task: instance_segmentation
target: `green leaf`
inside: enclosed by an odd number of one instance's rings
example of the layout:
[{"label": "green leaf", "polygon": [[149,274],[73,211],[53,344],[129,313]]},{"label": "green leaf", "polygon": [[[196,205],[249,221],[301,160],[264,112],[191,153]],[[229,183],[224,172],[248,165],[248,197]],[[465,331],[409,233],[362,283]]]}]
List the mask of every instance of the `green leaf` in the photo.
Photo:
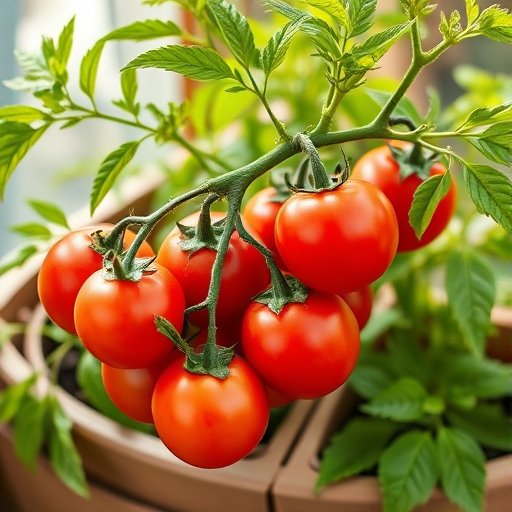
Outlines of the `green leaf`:
[{"label": "green leaf", "polygon": [[386,418],[401,422],[408,422],[420,419],[424,415],[423,406],[428,394],[423,385],[415,379],[408,377],[402,377],[384,389],[369,402],[359,408],[366,413],[372,415]]},{"label": "green leaf", "polygon": [[80,456],[76,449],[71,433],[72,425],[71,421],[62,408],[55,397],[49,398],[50,416],[49,451],[51,465],[62,482],[79,495],[85,497],[89,497],[89,492]]},{"label": "green leaf", "polygon": [[468,25],[470,25],[478,18],[479,12],[479,8],[477,0],[465,0],[466,14]]},{"label": "green leaf", "polygon": [[270,75],[271,72],[281,65],[284,60],[287,51],[292,41],[293,37],[297,32],[305,20],[304,16],[285,25],[282,29],[271,37],[262,52],[262,66],[266,76]]},{"label": "green leaf", "polygon": [[23,223],[23,224],[14,225],[9,229],[13,232],[21,235],[27,237],[39,238],[47,240],[51,238],[52,234],[48,227],[42,224],[34,222]]},{"label": "green leaf", "polygon": [[457,323],[463,335],[466,345],[475,353],[482,354],[490,322],[490,313],[495,299],[496,289],[494,273],[487,263],[474,252],[453,251],[449,257],[446,270],[446,288],[448,296],[448,302]]},{"label": "green leaf", "polygon": [[360,357],[353,373],[352,373],[348,382],[350,387],[360,396],[366,399],[373,399],[382,392],[382,390],[388,388],[395,380],[395,376],[387,364],[387,359],[385,355],[371,350],[363,353]]},{"label": "green leaf", "polygon": [[253,34],[247,21],[232,4],[224,0],[208,0],[207,4],[215,19],[223,36],[224,41],[237,61],[248,69],[254,63],[258,54],[255,46]]},{"label": "green leaf", "polygon": [[317,491],[326,485],[360,473],[373,467],[377,464],[381,454],[393,436],[401,426],[389,421],[377,418],[355,418],[348,422],[344,428],[331,439],[327,448],[323,454],[320,466],[318,478],[315,485]]},{"label": "green leaf", "polygon": [[448,19],[443,11],[441,14],[441,19],[439,27],[440,32],[445,40],[449,42],[456,42],[458,36],[462,31],[462,27],[460,23],[461,19],[460,13],[456,9],[450,13]]},{"label": "green leaf", "polygon": [[371,315],[368,323],[361,333],[361,345],[367,345],[372,343],[382,336],[391,328],[396,326],[403,325],[406,321],[402,312],[398,309],[388,309]]},{"label": "green leaf", "polygon": [[465,163],[463,175],[470,196],[480,213],[491,217],[506,230],[512,231],[512,184],[509,178],[502,173],[486,165],[472,164]]},{"label": "green leaf", "polygon": [[408,512],[416,506],[426,502],[430,496],[439,478],[439,466],[437,458],[436,447],[430,433],[415,430],[403,434],[394,441],[381,457],[379,465],[379,480],[384,503],[384,512]]},{"label": "green leaf", "polygon": [[35,464],[39,453],[46,435],[46,423],[48,408],[48,399],[39,400],[32,396],[27,394],[24,397],[18,412],[14,420],[13,426],[15,451],[18,458],[31,469],[35,469]]},{"label": "green leaf", "polygon": [[[410,377],[425,385],[428,385],[429,371],[428,362],[425,358],[425,354],[415,341],[406,336],[395,339],[389,339],[387,345],[387,356],[389,361],[388,366],[397,376]],[[417,361],[423,359],[423,364],[417,364]]]},{"label": "green leaf", "polygon": [[447,415],[448,421],[457,428],[465,432],[478,441],[481,445],[492,448],[509,452],[512,452],[512,419],[504,413],[503,408],[498,404],[479,404],[471,410],[448,410]]},{"label": "green leaf", "polygon": [[0,120],[13,122],[30,124],[35,121],[45,120],[48,116],[43,112],[33,107],[22,105],[10,105],[6,106],[0,107]]},{"label": "green leaf", "polygon": [[437,8],[437,4],[429,4],[429,0],[399,0],[405,13],[408,14],[411,19],[417,17],[426,16],[432,12]]},{"label": "green leaf", "polygon": [[7,423],[11,421],[17,414],[24,398],[37,380],[37,376],[34,374],[25,380],[19,383],[10,386],[0,392],[0,422]]},{"label": "green leaf", "polygon": [[12,269],[20,266],[24,263],[34,255],[38,253],[38,247],[34,245],[29,245],[21,248],[16,251],[14,255],[8,254],[0,260],[0,276],[6,273]]},{"label": "green leaf", "polygon": [[473,136],[464,136],[468,141],[485,156],[492,161],[507,166],[511,166],[512,162],[512,121],[495,124],[484,131]]},{"label": "green leaf", "polygon": [[124,69],[137,68],[158,68],[175,72],[196,80],[218,80],[226,78],[234,78],[233,72],[228,65],[218,53],[214,50],[197,46],[171,45],[146,52],[130,62]]},{"label": "green leaf", "polygon": [[30,199],[28,202],[31,208],[37,213],[44,219],[54,224],[61,226],[65,228],[70,229],[68,222],[64,213],[59,207],[52,203],[42,200]]},{"label": "green leaf", "polygon": [[44,125],[36,129],[31,128],[28,124],[12,122],[4,122],[0,124],[0,199],[3,199],[8,181],[15,169],[31,147],[36,143],[43,134],[49,125]]},{"label": "green leaf", "polygon": [[374,16],[377,5],[377,0],[344,0],[345,7],[348,11],[351,23],[351,29],[349,37],[357,36],[370,29],[374,22]]},{"label": "green leaf", "polygon": [[67,66],[73,43],[74,27],[75,17],[73,16],[69,22],[65,26],[60,34],[55,52],[55,57],[59,63],[61,70],[61,74],[64,74]]},{"label": "green leaf", "polygon": [[418,239],[422,237],[428,227],[437,208],[440,202],[447,194],[451,184],[451,173],[448,171],[443,174],[433,176],[426,180],[418,187],[414,193],[413,200],[409,214],[409,221],[415,232]]},{"label": "green leaf", "polygon": [[477,443],[467,434],[457,429],[441,427],[437,439],[437,443],[441,472],[441,481],[443,489],[448,498],[467,512],[481,512],[483,508],[483,501],[485,481],[485,457]]},{"label": "green leaf", "polygon": [[93,100],[95,90],[98,68],[105,42],[104,40],[100,40],[90,49],[86,53],[81,63],[80,70],[80,76],[79,81],[81,90]]},{"label": "green leaf", "polygon": [[[413,103],[405,96],[402,97],[393,111],[393,116],[406,117],[412,120],[416,124],[421,124],[421,117]],[[386,104],[393,93],[372,89],[366,89],[367,93],[374,102],[381,108]]]},{"label": "green leaf", "polygon": [[112,187],[119,174],[133,158],[139,146],[140,141],[132,141],[124,144],[119,148],[108,155],[102,163],[93,183],[91,192],[90,205],[90,210],[92,214],[105,196]]},{"label": "green leaf", "polygon": [[330,15],[343,28],[345,33],[351,33],[352,29],[351,19],[349,15],[348,11],[344,2],[343,3],[339,0],[305,0],[307,4],[317,8]]},{"label": "green leaf", "polygon": [[429,101],[428,111],[425,117],[425,123],[432,125],[434,125],[438,122],[441,110],[441,98],[438,92],[433,88],[428,88],[427,93]]},{"label": "green leaf", "polygon": [[182,35],[182,30],[174,23],[170,21],[164,21],[156,19],[149,19],[151,20],[140,21],[118,28],[114,30],[101,39],[104,41],[113,40],[126,40],[141,41],[171,36],[177,36]]},{"label": "green leaf", "polygon": [[141,432],[152,433],[154,430],[153,426],[135,421],[127,416],[118,409],[108,396],[103,384],[101,374],[101,363],[96,359],[87,351],[83,351],[78,362],[77,369],[77,380],[79,385],[85,396],[92,406],[104,415],[122,425]]},{"label": "green leaf", "polygon": [[138,115],[140,108],[136,101],[138,86],[136,70],[132,69],[127,69],[121,73],[121,87],[123,95],[125,105],[127,110],[135,115]]},{"label": "green leaf", "polygon": [[497,5],[494,5],[484,10],[478,18],[478,27],[480,32],[487,37],[496,41],[506,43],[512,43],[512,14],[507,9],[501,8]]},{"label": "green leaf", "polygon": [[458,130],[459,131],[464,127],[465,130],[477,126],[490,124],[496,120],[500,119],[508,114],[512,116],[512,102],[508,102],[492,107],[483,107],[477,108],[471,112],[467,118]]}]

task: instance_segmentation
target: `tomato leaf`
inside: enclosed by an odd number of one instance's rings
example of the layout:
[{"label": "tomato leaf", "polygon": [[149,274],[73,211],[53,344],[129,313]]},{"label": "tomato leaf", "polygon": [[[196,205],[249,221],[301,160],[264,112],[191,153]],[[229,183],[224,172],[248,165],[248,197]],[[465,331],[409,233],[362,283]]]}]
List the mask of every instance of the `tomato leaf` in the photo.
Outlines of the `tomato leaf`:
[{"label": "tomato leaf", "polygon": [[473,252],[453,251],[448,260],[446,272],[446,286],[449,306],[462,333],[466,344],[475,353],[482,354],[490,322],[490,313],[495,300],[496,290],[494,272],[484,260]]},{"label": "tomato leaf", "polygon": [[222,34],[224,41],[237,61],[246,68],[248,68],[257,61],[258,52],[255,46],[254,37],[246,18],[231,4],[224,0],[207,0],[207,4]]},{"label": "tomato leaf", "polygon": [[384,450],[392,437],[401,427],[395,423],[378,418],[355,418],[348,422],[341,431],[332,438],[322,457],[318,478],[315,485],[316,491],[332,483],[360,473],[375,466]]},{"label": "tomato leaf", "polygon": [[49,397],[50,414],[49,451],[51,465],[62,482],[79,495],[85,497],[89,497],[89,492],[80,456],[76,449],[71,433],[72,425],[71,421],[60,405],[55,397]]},{"label": "tomato leaf", "polygon": [[121,73],[121,87],[123,95],[124,100],[123,105],[124,109],[132,113],[136,116],[139,114],[140,109],[140,105],[136,102],[136,98],[138,89],[137,75],[136,70],[132,69],[127,69]]},{"label": "tomato leaf", "polygon": [[505,120],[509,118],[512,119],[512,102],[507,102],[494,107],[480,107],[472,111],[457,131],[465,130],[478,126],[487,125],[499,119]]},{"label": "tomato leaf", "polygon": [[70,229],[65,215],[63,211],[58,207],[54,204],[43,200],[30,199],[28,202],[31,208],[37,213],[44,219],[54,224],[61,226],[65,228]]},{"label": "tomato leaf", "polygon": [[143,21],[138,21],[133,23],[116,29],[111,32],[101,39],[104,41],[113,40],[124,40],[141,41],[171,36],[178,36],[182,34],[182,30],[174,23],[170,21],[164,21],[157,19],[150,19]]},{"label": "tomato leaf", "polygon": [[372,399],[379,395],[383,389],[387,389],[395,380],[395,376],[388,364],[388,359],[385,354],[375,352],[374,350],[369,350],[360,355],[358,362],[348,381],[349,386],[360,396],[366,399]]},{"label": "tomato leaf", "polygon": [[51,238],[52,234],[48,227],[42,224],[34,222],[30,222],[28,223],[18,224],[10,227],[11,231],[25,237],[39,238],[40,239],[47,240]]},{"label": "tomato leaf", "polygon": [[55,57],[59,64],[59,75],[63,82],[67,83],[67,76],[66,69],[71,51],[73,43],[74,27],[75,17],[72,17],[70,21],[66,24],[60,34],[55,51]]},{"label": "tomato leaf", "polygon": [[400,422],[408,422],[420,419],[424,415],[423,406],[428,394],[423,385],[415,379],[408,377],[402,377],[384,389],[369,402],[359,407],[362,411],[373,416],[377,416],[394,420]]},{"label": "tomato leaf", "polygon": [[463,176],[470,196],[480,213],[491,217],[499,224],[508,231],[512,231],[512,183],[509,178],[502,173],[486,165],[470,164],[464,162],[464,169]]},{"label": "tomato leaf", "polygon": [[47,114],[40,110],[30,106],[22,105],[11,105],[0,107],[0,120],[13,122],[30,124],[35,121],[40,121],[48,118]]},{"label": "tomato leaf", "polygon": [[99,64],[105,43],[105,40],[100,40],[90,49],[89,49],[83,58],[81,63],[80,70],[79,82],[81,90],[88,96],[93,99],[95,91],[96,81]]},{"label": "tomato leaf", "polygon": [[10,386],[0,392],[0,422],[7,423],[11,421],[17,414],[24,398],[37,380],[37,376],[34,374],[25,380]]},{"label": "tomato leaf", "polygon": [[[413,103],[406,96],[402,97],[393,111],[393,116],[406,117],[412,120],[415,124],[419,124],[422,122],[421,117]],[[388,101],[392,94],[393,93],[372,89],[366,89],[365,91],[378,106],[382,108]]]},{"label": "tomato leaf", "polygon": [[467,512],[478,512],[482,511],[485,480],[485,457],[480,448],[473,438],[458,429],[441,427],[437,439],[438,458],[441,470],[441,481],[443,489],[448,498]]},{"label": "tomato leaf", "polygon": [[413,197],[413,201],[409,213],[409,221],[415,232],[418,239],[422,237],[428,227],[437,208],[441,200],[445,197],[449,190],[451,183],[451,174],[447,170],[444,174],[433,176],[423,182],[416,190]]},{"label": "tomato leaf", "polygon": [[349,37],[357,36],[370,29],[374,22],[373,18],[377,7],[377,0],[344,0],[344,3],[349,15],[351,23],[351,29],[349,35]]},{"label": "tomato leaf", "polygon": [[383,497],[385,512],[408,512],[416,506],[427,501],[431,494],[439,478],[439,465],[435,445],[430,433],[416,430],[405,433],[396,439],[389,448],[385,451],[380,459],[379,468],[379,480]]},{"label": "tomato leaf", "polygon": [[38,253],[38,247],[35,245],[27,245],[17,250],[13,255],[9,253],[5,257],[0,260],[0,276],[1,276],[10,270],[17,267],[21,266],[33,256]]},{"label": "tomato leaf", "polygon": [[482,11],[477,21],[479,32],[489,38],[499,42],[508,43],[512,43],[512,13],[506,9],[502,8],[498,5],[493,5]]},{"label": "tomato leaf", "polygon": [[140,141],[132,141],[124,144],[119,148],[108,155],[102,163],[93,183],[91,192],[90,205],[90,210],[92,214],[105,196],[112,187],[119,174],[133,158],[139,146]]},{"label": "tomato leaf", "polygon": [[473,136],[467,135],[464,138],[468,141],[480,152],[491,161],[507,166],[512,165],[512,121],[508,121],[495,124],[484,131]]},{"label": "tomato leaf", "polygon": [[449,42],[456,43],[458,35],[462,32],[462,27],[460,23],[461,17],[459,11],[455,10],[450,13],[448,18],[442,11],[441,13],[439,29],[440,32],[443,36],[444,40]]},{"label": "tomato leaf", "polygon": [[468,22],[468,24],[472,24],[478,17],[479,13],[479,8],[477,0],[465,0],[466,13],[466,17]]},{"label": "tomato leaf", "polygon": [[306,0],[307,4],[317,8],[331,16],[344,30],[345,33],[350,33],[352,29],[352,23],[345,3],[338,0]]},{"label": "tomato leaf", "polygon": [[234,78],[233,72],[228,65],[218,53],[214,50],[197,46],[170,45],[165,47],[149,51],[139,56],[126,65],[124,69],[141,68],[158,68],[178,73],[195,80],[220,80],[226,78]]},{"label": "tomato leaf", "polygon": [[492,448],[509,452],[512,451],[512,419],[503,410],[501,404],[485,404],[483,403],[470,410],[451,409],[447,411],[447,418],[452,425],[468,434],[478,441],[481,445]]}]

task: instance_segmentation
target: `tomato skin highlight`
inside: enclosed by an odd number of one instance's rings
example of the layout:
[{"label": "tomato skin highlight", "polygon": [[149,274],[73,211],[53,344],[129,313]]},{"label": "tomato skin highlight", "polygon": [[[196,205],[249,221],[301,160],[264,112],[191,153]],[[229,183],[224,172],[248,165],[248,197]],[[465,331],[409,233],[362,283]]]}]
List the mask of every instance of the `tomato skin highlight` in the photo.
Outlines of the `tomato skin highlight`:
[{"label": "tomato skin highlight", "polygon": [[165,317],[178,331],[182,330],[184,310],[184,294],[178,282],[163,266],[155,265],[157,269],[154,273],[145,273],[140,281],[115,280],[107,281],[102,276],[102,271],[98,271],[89,277],[80,290],[75,303],[75,323],[79,337],[90,352],[103,363],[116,368],[146,368],[156,364],[169,355],[173,347],[172,342],[156,330],[153,316],[158,315]]},{"label": "tomato skin highlight", "polygon": [[[387,146],[380,146],[365,153],[355,164],[351,178],[363,180],[375,185],[386,195],[392,204],[396,214],[399,230],[398,252],[404,252],[416,250],[426,245],[435,239],[446,227],[454,213],[457,195],[455,182],[453,180],[446,196],[440,202],[427,229],[419,240],[409,222],[409,212],[415,191],[424,181],[416,174],[409,175],[405,180],[401,180],[399,164],[394,158]],[[441,175],[446,172],[446,168],[440,163],[434,163],[430,169],[430,176]]]},{"label": "tomato skin highlight", "polygon": [[[235,316],[240,316],[252,297],[261,291],[268,285],[270,278],[264,259],[258,251],[240,238],[237,232],[233,232],[222,268],[220,291],[216,311],[217,318],[219,323],[229,323]],[[184,238],[177,226],[168,234],[158,252],[156,262],[164,266],[178,279],[184,291],[187,307],[197,304],[205,300],[208,292],[213,264],[217,253],[214,249],[203,248],[191,254],[187,251],[182,250],[180,244]],[[207,325],[208,317],[206,309],[190,314],[190,321],[194,324],[201,327]],[[183,219],[180,223],[189,226],[196,226],[200,215],[196,213]],[[225,213],[211,212],[212,223],[216,222],[225,217]]]},{"label": "tomato skin highlight", "polygon": [[223,380],[207,375],[192,374],[183,367],[184,358],[182,357],[170,365],[161,376],[157,383],[153,396],[152,407],[155,426],[162,441],[174,455],[191,465],[202,468],[219,468],[233,464],[247,455],[257,446],[263,435],[267,426],[269,417],[269,406],[265,388],[256,374],[242,358],[235,356],[229,365],[230,376]]},{"label": "tomato skin highlight", "polygon": [[293,195],[281,207],[276,220],[275,232],[277,248],[289,272],[309,287],[321,291],[338,294],[354,291],[370,284],[383,274],[394,258],[398,241],[398,227],[395,214],[390,202],[378,188],[366,182],[355,180],[348,180],[334,190],[310,193],[300,192]]},{"label": "tomato skin highlight", "polygon": [[353,313],[358,323],[360,331],[366,326],[371,315],[373,303],[373,294],[371,288],[368,286],[355,291],[341,295],[342,299],[347,303]]},{"label": "tomato skin highlight", "polygon": [[268,387],[291,399],[311,399],[323,396],[336,389],[343,384],[355,367],[360,347],[359,329],[356,319],[348,306],[339,296],[310,290],[309,295],[304,303],[289,303],[277,314],[271,311],[266,305],[253,301],[246,311],[242,326],[242,350],[249,363],[261,377]]},{"label": "tomato skin highlight", "polygon": [[[92,242],[90,234],[100,230],[110,232],[114,225],[105,223],[84,228],[68,233],[51,247],[44,259],[38,275],[38,292],[40,300],[51,320],[60,327],[70,333],[76,334],[74,319],[74,305],[78,292],[88,277],[98,270],[102,268],[103,259],[101,255],[89,247]],[[154,253],[147,242],[143,242],[137,254],[138,257],[153,257]],[[129,231],[125,231],[124,247],[127,248],[133,241],[136,235]]]}]

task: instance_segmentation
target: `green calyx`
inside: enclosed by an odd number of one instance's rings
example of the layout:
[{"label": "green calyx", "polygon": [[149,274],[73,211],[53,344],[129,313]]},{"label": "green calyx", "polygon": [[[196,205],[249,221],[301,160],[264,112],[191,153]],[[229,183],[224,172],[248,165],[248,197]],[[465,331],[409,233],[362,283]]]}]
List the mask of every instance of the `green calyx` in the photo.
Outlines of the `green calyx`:
[{"label": "green calyx", "polygon": [[124,231],[119,234],[120,235],[112,239],[109,237],[109,233],[102,230],[98,230],[90,234],[92,242],[89,247],[99,254],[105,256],[109,251],[113,251],[117,253],[121,253],[123,248]]},{"label": "green calyx", "polygon": [[229,365],[234,356],[234,347],[223,347],[219,346],[214,343],[207,342],[201,351],[195,351],[168,320],[161,316],[155,316],[155,324],[158,331],[172,341],[179,350],[185,354],[185,361],[184,366],[186,370],[194,374],[209,375],[223,380],[229,376]]},{"label": "green calyx", "polygon": [[399,165],[400,178],[402,181],[412,175],[416,175],[424,181],[430,177],[430,170],[432,166],[437,160],[438,155],[436,153],[426,156],[424,151],[419,144],[413,144],[404,148],[401,148],[388,144],[390,150],[393,157]]},{"label": "green calyx", "polygon": [[283,276],[276,267],[270,268],[272,276],[272,286],[268,289],[255,297],[254,301],[267,305],[275,314],[279,314],[288,303],[303,303],[307,300],[308,294],[307,288],[296,278],[290,275]]},{"label": "green calyx", "polygon": [[156,272],[156,267],[152,265],[156,257],[146,258],[128,258],[126,253],[122,255],[118,255],[115,251],[111,250],[104,255],[102,276],[106,281],[119,280],[125,280],[135,282],[140,281],[144,275],[150,274]]}]

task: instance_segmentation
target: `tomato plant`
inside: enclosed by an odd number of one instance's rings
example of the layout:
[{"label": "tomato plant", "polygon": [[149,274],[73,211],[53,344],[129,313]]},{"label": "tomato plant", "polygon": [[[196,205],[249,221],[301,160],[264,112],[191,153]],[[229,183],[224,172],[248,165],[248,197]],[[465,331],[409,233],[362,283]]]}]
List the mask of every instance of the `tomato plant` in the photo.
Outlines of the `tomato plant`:
[{"label": "tomato plant", "polygon": [[[360,158],[354,166],[351,178],[363,180],[375,185],[385,194],[393,206],[397,218],[399,230],[398,251],[401,252],[415,250],[424,246],[436,238],[445,228],[453,215],[456,201],[456,191],[455,182],[452,181],[449,189],[437,206],[428,226],[422,236],[418,238],[409,220],[409,212],[412,205],[414,194],[425,179],[418,172],[414,172],[403,178],[400,165],[388,146],[380,146],[369,151]],[[437,176],[446,174],[446,168],[440,163],[427,163],[427,177]]]},{"label": "tomato plant", "polygon": [[[70,333],[76,333],[73,315],[75,300],[81,287],[88,277],[98,270],[102,268],[102,255],[90,247],[92,243],[91,234],[98,231],[109,232],[114,226],[110,224],[101,224],[73,231],[67,234],[52,246],[43,261],[38,276],[38,291],[39,297],[49,317],[59,326]],[[140,257],[151,257],[155,255],[147,242],[144,242],[136,254]],[[130,231],[126,231],[123,244],[125,250],[133,242],[135,235]]]},{"label": "tomato plant", "polygon": [[203,468],[218,468],[233,464],[250,453],[257,446],[265,431],[269,417],[269,404],[265,389],[256,374],[242,358],[235,356],[229,365],[229,376],[223,380],[207,375],[192,374],[183,368],[184,358],[179,359],[168,367],[157,382],[154,392],[152,406],[154,422],[158,434],[167,448],[179,458],[192,465]]},{"label": "tomato plant", "polygon": [[339,294],[351,292],[368,285],[380,277],[389,266],[394,258],[398,241],[398,228],[396,218],[390,202],[375,186],[359,180],[348,180],[336,189],[319,192],[299,192],[288,199],[281,208],[276,219],[275,234],[277,248],[288,270],[308,286],[321,291]]},{"label": "tomato plant", "polygon": [[88,350],[98,359],[107,365],[122,369],[139,368],[146,368],[156,364],[173,350],[172,344],[162,335],[156,331],[154,324],[154,315],[161,315],[168,319],[178,331],[182,329],[184,309],[184,296],[180,285],[171,273],[163,267],[156,265],[156,269],[145,272],[140,280],[136,282],[128,280],[106,280],[101,271],[96,271],[84,283],[77,296],[74,313],[75,323],[78,335]]}]

